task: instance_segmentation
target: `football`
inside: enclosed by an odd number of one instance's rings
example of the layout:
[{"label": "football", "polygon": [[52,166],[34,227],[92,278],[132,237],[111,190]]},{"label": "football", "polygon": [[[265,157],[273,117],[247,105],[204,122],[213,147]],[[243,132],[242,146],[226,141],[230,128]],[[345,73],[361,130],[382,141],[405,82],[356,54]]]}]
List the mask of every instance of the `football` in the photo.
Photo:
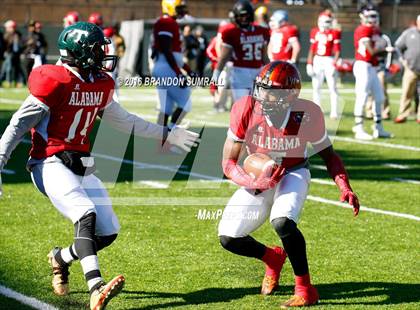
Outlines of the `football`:
[{"label": "football", "polygon": [[250,175],[255,178],[258,178],[262,171],[264,171],[269,166],[270,166],[274,169],[276,164],[274,160],[269,156],[265,154],[261,153],[255,153],[247,156],[244,161],[243,166],[244,170]]}]

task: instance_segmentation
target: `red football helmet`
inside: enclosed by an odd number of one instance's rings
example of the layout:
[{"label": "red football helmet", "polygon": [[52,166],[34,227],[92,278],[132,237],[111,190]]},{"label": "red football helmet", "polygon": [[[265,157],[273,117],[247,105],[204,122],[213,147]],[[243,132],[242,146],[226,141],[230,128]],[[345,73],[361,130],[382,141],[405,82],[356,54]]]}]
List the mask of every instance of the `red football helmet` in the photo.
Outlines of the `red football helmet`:
[{"label": "red football helmet", "polygon": [[114,28],[112,27],[107,27],[103,29],[104,36],[108,38],[111,38],[114,34]]},{"label": "red football helmet", "polygon": [[100,27],[104,26],[103,25],[103,18],[101,14],[96,12],[89,15],[88,22],[92,23]]},{"label": "red football helmet", "polygon": [[353,69],[353,64],[351,61],[343,59],[339,59],[335,65],[336,70],[341,73],[352,73]]},{"label": "red football helmet", "polygon": [[66,15],[63,19],[63,26],[66,27],[67,27],[76,23],[80,20],[80,16],[78,12],[76,11],[71,11],[66,14]]},{"label": "red football helmet", "polygon": [[299,95],[301,87],[301,79],[300,74],[295,65],[284,61],[273,61],[263,67],[255,79],[252,97],[262,105],[262,111],[266,114],[271,114],[281,112],[288,108]]},{"label": "red football helmet", "polygon": [[322,12],[321,12],[318,18],[318,23],[317,21],[318,27],[322,30],[330,29],[332,28],[333,18],[332,14],[330,10],[326,10]]}]

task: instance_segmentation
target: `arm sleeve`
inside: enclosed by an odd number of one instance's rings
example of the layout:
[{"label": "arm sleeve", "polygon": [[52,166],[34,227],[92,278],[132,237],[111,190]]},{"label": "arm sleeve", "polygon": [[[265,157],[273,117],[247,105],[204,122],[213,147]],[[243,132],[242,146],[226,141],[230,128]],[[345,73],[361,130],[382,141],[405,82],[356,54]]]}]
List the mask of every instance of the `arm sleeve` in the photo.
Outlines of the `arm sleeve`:
[{"label": "arm sleeve", "polygon": [[334,52],[340,52],[341,50],[341,31],[338,31],[338,30],[334,32],[333,49]]},{"label": "arm sleeve", "polygon": [[26,133],[35,126],[49,113],[47,107],[31,94],[24,102],[19,109],[13,116],[8,126],[0,139],[0,171],[9,159],[13,151],[23,138]]},{"label": "arm sleeve", "polygon": [[132,134],[132,132],[137,136],[152,138],[157,139],[162,139],[167,134],[167,130],[165,127],[149,122],[138,116],[129,112],[122,107],[118,102],[112,101],[107,107],[104,111],[101,117],[104,121],[108,122],[115,128],[121,131]]},{"label": "arm sleeve", "polygon": [[312,29],[310,33],[310,49],[314,54],[316,51],[316,47],[317,43],[315,39],[315,36],[317,31],[316,29]]},{"label": "arm sleeve", "polygon": [[233,31],[228,31],[231,29],[229,28],[225,30],[221,33],[222,43],[222,44],[228,46],[232,48],[234,44],[231,33]]}]

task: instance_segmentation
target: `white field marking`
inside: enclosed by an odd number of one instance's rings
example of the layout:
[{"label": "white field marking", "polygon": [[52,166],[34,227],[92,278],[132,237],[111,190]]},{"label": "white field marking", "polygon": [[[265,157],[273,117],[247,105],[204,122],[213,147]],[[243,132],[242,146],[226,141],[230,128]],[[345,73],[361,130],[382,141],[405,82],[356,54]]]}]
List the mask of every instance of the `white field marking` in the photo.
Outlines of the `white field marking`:
[{"label": "white field marking", "polygon": [[23,100],[12,99],[6,98],[1,98],[0,101],[0,103],[5,104],[13,104],[11,105],[19,104],[23,103]]},{"label": "white field marking", "polygon": [[[420,217],[415,216],[410,214],[394,212],[393,211],[389,211],[361,206],[360,205],[360,210],[375,213],[387,215],[415,220],[420,222]],[[349,204],[327,199],[320,197],[309,195],[308,194],[307,199],[314,201],[320,202],[352,209],[353,208]]]},{"label": "white field marking", "polygon": [[316,178],[311,178],[311,182],[313,182],[319,184],[327,185],[331,185],[335,186],[336,185],[335,182],[328,180]]},{"label": "white field marking", "polygon": [[139,183],[146,185],[150,187],[162,189],[167,189],[169,187],[168,185],[161,182],[156,181],[152,181],[148,180],[150,181],[139,181]]},{"label": "white field marking", "polygon": [[399,178],[392,178],[391,180],[400,182],[405,183],[413,184],[418,185],[420,185],[420,181],[418,180],[407,179]]},{"label": "white field marking", "polygon": [[393,168],[404,170],[407,170],[411,168],[407,165],[396,164],[390,163],[384,163],[383,166]]},{"label": "white field marking", "polygon": [[353,138],[345,137],[334,136],[330,136],[331,139],[343,142],[357,143],[361,144],[377,146],[388,148],[399,149],[420,152],[420,148],[418,147],[404,145],[381,142],[369,141],[358,140]]},{"label": "white field marking", "polygon": [[59,309],[49,304],[43,302],[35,298],[26,296],[2,285],[0,285],[0,294],[20,302],[21,303],[29,306],[36,309],[45,310],[57,310]]},{"label": "white field marking", "polygon": [[4,174],[13,175],[17,173],[13,170],[8,169],[4,169],[0,171]]},{"label": "white field marking", "polygon": [[327,167],[324,165],[310,164],[310,168],[314,168],[315,169],[327,171]]}]

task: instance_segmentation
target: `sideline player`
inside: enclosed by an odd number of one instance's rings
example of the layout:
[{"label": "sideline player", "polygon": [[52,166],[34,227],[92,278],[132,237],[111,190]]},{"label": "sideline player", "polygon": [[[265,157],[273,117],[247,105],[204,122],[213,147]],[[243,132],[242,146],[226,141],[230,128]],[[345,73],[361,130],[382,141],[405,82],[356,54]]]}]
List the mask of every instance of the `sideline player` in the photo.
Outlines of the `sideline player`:
[{"label": "sideline player", "polygon": [[[153,29],[153,40],[154,44],[153,48],[152,57],[154,61],[152,76],[158,78],[163,78],[168,77],[184,79],[185,77],[182,71],[183,70],[189,75],[193,75],[191,69],[183,62],[182,45],[179,26],[176,19],[182,18],[187,12],[185,1],[181,0],[162,0],[162,15],[156,22]],[[160,104],[160,110],[157,123],[166,127],[171,117],[169,127],[179,124],[185,116],[191,109],[191,89],[181,82],[180,85],[160,85],[157,87]]]},{"label": "sideline player", "polygon": [[297,63],[299,54],[301,48],[299,40],[299,32],[297,27],[289,22],[288,12],[284,10],[276,10],[271,17],[269,22],[271,33],[270,42],[268,46],[268,55],[271,61],[278,60],[287,61],[293,63]]},{"label": "sideline player", "polygon": [[[341,191],[341,201],[348,201],[353,207],[355,217],[359,211],[359,202],[350,185],[347,173],[338,154],[334,151],[326,131],[323,114],[319,106],[308,100],[298,98],[301,86],[300,75],[294,65],[283,61],[275,61],[264,66],[256,79],[252,96],[243,97],[234,104],[231,113],[230,125],[223,151],[223,170],[226,176],[241,187],[233,195],[225,208],[218,232],[221,244],[225,249],[235,254],[256,258],[263,261],[266,267],[261,293],[265,295],[272,294],[278,285],[281,269],[288,255],[295,275],[295,295],[282,306],[307,306],[317,303],[319,298],[316,288],[311,285],[304,238],[297,225],[309,189],[310,175],[306,153],[307,143],[311,143],[315,150],[325,162],[329,173]],[[245,146],[249,154],[258,153],[266,153],[277,162],[278,167],[273,174],[267,170],[256,179],[247,174],[238,163],[241,150]],[[252,238],[250,234],[259,228],[268,218],[283,243],[284,249],[277,246],[271,248]],[[249,214],[257,214],[257,217],[250,217]]]},{"label": "sideline player", "polygon": [[64,16],[63,21],[63,27],[65,28],[76,23],[80,21],[80,14],[76,11],[70,11]]},{"label": "sideline player", "polygon": [[[374,6],[369,4],[361,7],[359,14],[361,22],[354,32],[355,58],[356,60],[353,67],[353,72],[356,80],[355,84],[356,100],[354,109],[355,125],[352,129],[355,134],[355,139],[366,140],[371,140],[374,138],[391,138],[392,134],[384,130],[382,123],[381,115],[382,105],[385,99],[384,92],[377,75],[375,67],[378,66],[378,61],[377,54],[384,51],[391,52],[395,49],[391,47],[385,47],[385,49],[375,46],[375,41],[380,35],[378,26],[377,28],[379,16],[378,12]],[[372,127],[373,131],[373,135],[368,134],[363,127],[363,118],[365,105],[370,92],[374,99],[374,113],[373,118],[375,123]]]},{"label": "sideline player", "polygon": [[242,0],[235,3],[233,10],[236,27],[228,27],[221,32],[222,44],[219,61],[213,73],[212,80],[219,84],[221,74],[227,62],[232,58],[233,64],[230,74],[230,79],[234,101],[249,94],[253,84],[254,79],[261,67],[268,62],[267,53],[267,44],[269,40],[269,29],[253,24],[254,18],[254,10],[251,4],[247,1]]},{"label": "sideline player", "polygon": [[255,11],[255,20],[254,24],[265,28],[269,28],[269,19],[268,8],[265,6],[259,6]]},{"label": "sideline player", "polygon": [[[233,62],[229,61],[220,75],[219,79],[224,82],[218,85],[213,82],[210,86],[210,90],[213,100],[214,108],[216,112],[224,112],[229,110],[227,106],[227,101],[230,96],[230,85],[229,80],[230,72]],[[234,24],[229,21],[224,21],[224,20],[219,23],[217,34],[210,42],[206,50],[207,57],[211,60],[211,67],[213,71],[216,69],[217,64],[219,60],[219,55],[221,48],[222,41],[221,36],[222,31],[229,27],[234,27]]]},{"label": "sideline player", "polygon": [[103,184],[94,174],[94,159],[90,155],[90,144],[89,137],[97,116],[106,121],[116,128],[130,134],[134,131],[136,135],[158,139],[166,138],[168,142],[189,151],[199,135],[176,126],[168,133],[167,128],[146,121],[122,108],[113,98],[114,80],[105,72],[112,69],[104,68],[104,63],[111,60],[116,66],[117,56],[105,56],[104,47],[109,43],[100,28],[91,23],[79,22],[64,29],[59,36],[58,45],[61,56],[61,65],[44,65],[36,68],[31,72],[28,85],[30,94],[19,109],[13,116],[0,141],[0,173],[13,151],[29,130],[32,135],[32,146],[27,167],[38,190],[49,198],[56,209],[74,224],[75,235],[73,244],[65,248],[56,247],[47,255],[53,271],[52,285],[55,295],[65,295],[69,293],[68,277],[70,264],[76,260],[80,261],[90,293],[90,309],[104,309],[109,300],[121,291],[125,280],[121,274],[107,283],[102,278],[98,262],[97,251],[107,247],[116,239],[120,226],[112,207],[111,201]]},{"label": "sideline player", "polygon": [[338,101],[337,82],[336,63],[340,56],[340,51],[341,47],[340,43],[341,33],[338,29],[332,29],[333,18],[331,12],[327,10],[320,13],[318,20],[318,27],[313,28],[310,33],[310,43],[311,43],[308,55],[306,70],[308,75],[312,78],[313,96],[313,100],[317,105],[321,106],[321,88],[325,78],[327,83],[330,95],[330,119],[338,119]]}]

